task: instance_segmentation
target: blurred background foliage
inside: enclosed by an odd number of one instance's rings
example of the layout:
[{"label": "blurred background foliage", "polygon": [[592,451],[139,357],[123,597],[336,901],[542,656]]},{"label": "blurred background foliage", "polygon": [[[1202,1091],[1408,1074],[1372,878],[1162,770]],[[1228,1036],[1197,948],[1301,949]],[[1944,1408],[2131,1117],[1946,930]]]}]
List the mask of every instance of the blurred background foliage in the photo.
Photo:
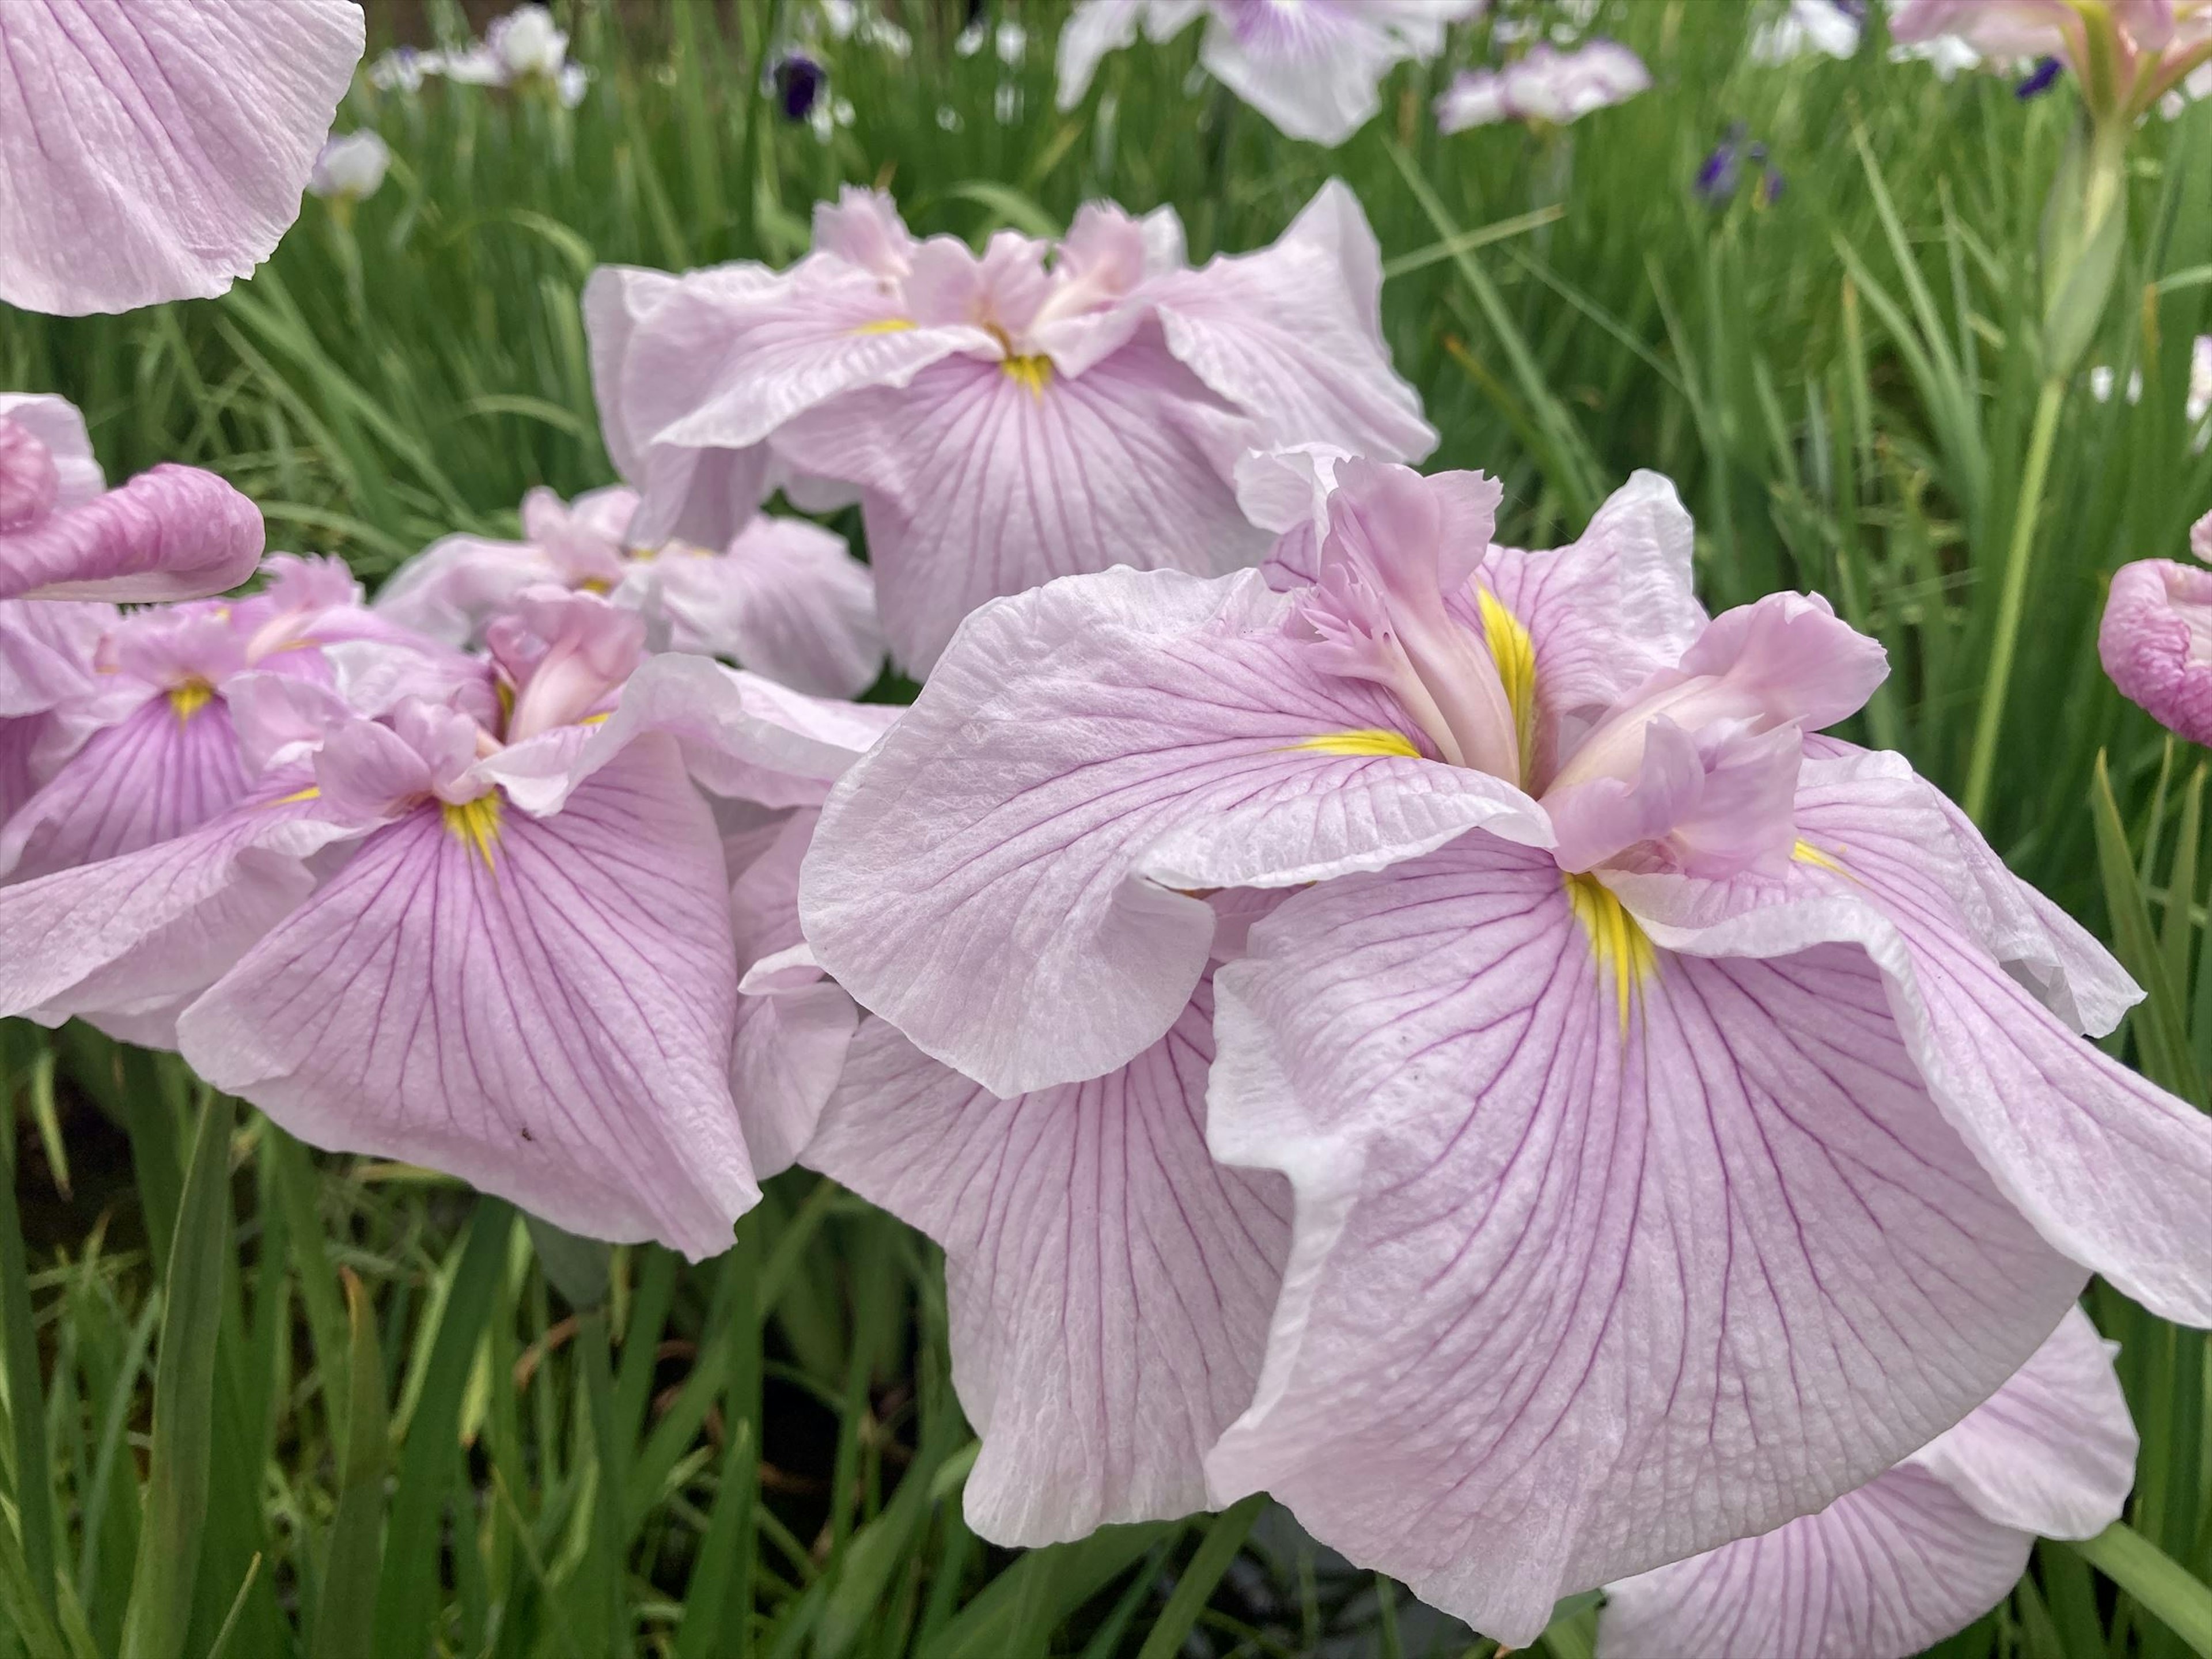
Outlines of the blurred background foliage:
[{"label": "blurred background foliage", "polygon": [[[1356,188],[1383,247],[1389,343],[1443,437],[1435,465],[1484,467],[1504,480],[1506,540],[1565,541],[1636,467],[1668,473],[1698,516],[1699,581],[1715,610],[1779,587],[1816,588],[1889,647],[1893,676],[1852,732],[1961,791],[2038,394],[2039,222],[2076,112],[2070,88],[2023,102],[2005,78],[1888,62],[1878,27],[1854,60],[1748,61],[1749,0],[1603,0],[1595,21],[1651,64],[1656,90],[1567,128],[1437,134],[1428,101],[1454,69],[1498,56],[1489,21],[1457,30],[1444,60],[1398,71],[1381,118],[1335,152],[1286,140],[1195,70],[1196,33],[1110,57],[1084,106],[1055,110],[1052,54],[1062,0],[873,0],[841,40],[814,0],[573,0],[557,8],[592,80],[573,110],[541,88],[356,88],[337,125],[379,130],[395,158],[383,189],[350,210],[315,199],[265,269],[223,299],[78,321],[0,313],[0,386],[59,391],[82,404],[111,474],[185,459],[220,471],[260,501],[276,547],[342,553],[371,581],[447,531],[513,533],[523,490],[607,483],[577,296],[595,264],[787,261],[805,250],[811,204],[849,180],[889,188],[919,232],[1053,231],[1087,198],[1179,210],[1194,259],[1267,242],[1332,173]],[[311,1154],[257,1115],[210,1099],[179,1067],[83,1030],[0,1032],[15,1178],[0,1230],[6,1429],[0,1656],[404,1655],[1130,1656],[1490,1654],[1492,1646],[1314,1547],[1281,1511],[1255,1506],[1018,1556],[981,1546],[959,1519],[959,1484],[975,1449],[948,1382],[941,1269],[925,1240],[804,1171],[780,1178],[720,1261],[577,1245],[422,1171]],[[2192,340],[2212,324],[2212,106],[2136,134],[2120,292],[2061,406],[1984,823],[2012,865],[2113,940],[2154,996],[2114,1042],[2201,1106],[2212,1055],[2201,768],[2103,681],[2093,643],[2108,572],[2128,558],[2182,555],[2189,522],[2212,505],[2212,458],[2188,409]],[[2199,1579],[2212,1569],[2204,1341],[2098,1290],[2145,1441],[2134,1527]],[[1950,1659],[2183,1654],[2212,1631],[2175,1632],[2063,1547],[2045,1546],[2014,1598],[1940,1650]],[[369,0],[371,48],[463,40],[492,9]],[[796,52],[826,72],[811,119],[789,119],[773,70]],[[1593,1598],[1580,1598],[1543,1640],[1555,1659],[1586,1659]],[[1583,26],[1541,3],[1507,11]]]}]

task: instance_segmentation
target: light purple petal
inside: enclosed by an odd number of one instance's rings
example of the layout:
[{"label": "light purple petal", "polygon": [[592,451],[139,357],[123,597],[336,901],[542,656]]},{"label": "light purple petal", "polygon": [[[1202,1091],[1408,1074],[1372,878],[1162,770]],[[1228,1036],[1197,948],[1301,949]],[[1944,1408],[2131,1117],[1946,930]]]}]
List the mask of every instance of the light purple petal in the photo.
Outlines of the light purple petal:
[{"label": "light purple petal", "polygon": [[1705,953],[1775,955],[1831,941],[1860,945],[1881,971],[1894,1018],[1935,1100],[1999,1187],[2051,1245],[2167,1319],[2212,1326],[2212,1249],[2203,1220],[2212,1210],[2212,1118],[2159,1089],[2079,1038],[1990,952],[1972,906],[1982,889],[1961,858],[1951,827],[1915,778],[1898,779],[1876,764],[1807,764],[1798,808],[1799,833],[1824,862],[1798,861],[1786,883],[1701,884],[1666,877],[1620,877],[1613,881],[1661,945]]},{"label": "light purple petal", "polygon": [[632,587],[653,586],[672,623],[671,649],[730,657],[748,669],[800,691],[824,697],[851,697],[868,689],[882,673],[885,647],[876,611],[874,578],[869,568],[850,556],[842,538],[805,520],[759,516],[740,532],[724,554],[708,556],[673,550],[634,569]]},{"label": "light purple petal", "polygon": [[104,603],[0,600],[0,719],[42,714],[88,690],[93,684],[94,653],[100,640],[118,618],[115,608]]},{"label": "light purple petal", "polygon": [[965,1490],[968,1521],[984,1538],[1012,1547],[1080,1538],[1102,1524],[1176,1517],[1207,1506],[1201,1455],[1249,1399],[1288,1243],[1289,1193],[1279,1178],[1221,1168],[1208,1157],[1202,1132],[1205,1079],[1212,1048],[1210,998],[1203,989],[1164,1037],[1121,1070],[1093,1080],[1004,1101],[922,1054],[881,1020],[866,1020],[854,1043],[843,1082],[805,1160],[926,1232],[945,1247],[955,1386],[983,1445]]},{"label": "light purple petal", "polygon": [[377,592],[373,606],[379,615],[445,644],[459,647],[477,643],[485,622],[527,586],[562,580],[557,565],[542,549],[529,543],[502,542],[457,534],[440,539],[398,568]]},{"label": "light purple petal", "polygon": [[0,10],[0,139],[8,164],[0,175],[0,300],[27,309],[66,314],[119,311],[165,301],[219,295],[268,255],[299,212],[301,191],[363,47],[362,11],[343,0],[13,0]]},{"label": "light purple petal", "polygon": [[163,464],[82,505],[59,507],[46,516],[0,531],[0,597],[144,601],[186,599],[222,592],[248,579],[260,562],[264,531],[258,509],[228,483],[200,469]]},{"label": "light purple petal", "polygon": [[988,606],[969,619],[911,710],[832,792],[803,876],[801,908],[808,939],[838,981],[923,1048],[1005,1096],[1099,1075],[1142,1053],[1177,1019],[1206,963],[1215,921],[1197,890],[1291,885],[1411,857],[1485,823],[1531,841],[1549,838],[1534,804],[1500,780],[1423,757],[1404,711],[1374,686],[1316,674],[1281,627],[1288,603],[1253,571],[1211,582],[1171,572],[1115,571],[1065,581]]},{"label": "light purple petal", "polygon": [[1380,251],[1358,199],[1340,179],[1326,182],[1276,244],[1249,254],[1221,256],[1199,270],[1162,276],[1140,290],[1159,314],[1170,349],[1209,387],[1250,416],[1259,428],[1258,447],[1326,442],[1376,460],[1415,460],[1434,449],[1437,434],[1422,417],[1419,394],[1394,371],[1380,327]]},{"label": "light purple petal", "polygon": [[1934,1443],[1817,1515],[1607,1587],[1597,1644],[1601,1659],[1644,1659],[1657,1654],[1697,1654],[1706,1659],[1904,1659],[1969,1624],[2008,1595],[2025,1567],[2033,1536],[2091,1537],[2119,1517],[2133,1481],[2137,1441],[2106,1346],[2077,1308],[2003,1388]]},{"label": "light purple petal", "polygon": [[[53,394],[0,393],[0,420],[12,421],[42,447],[54,476],[54,507],[66,508],[83,505],[104,492],[105,480],[81,411],[66,399]],[[0,510],[0,524],[9,521],[10,515]]]},{"label": "light purple petal", "polygon": [[670,739],[645,737],[575,792],[556,819],[501,811],[488,836],[448,826],[434,804],[372,835],[340,873],[185,1013],[179,1024],[181,1049],[203,1079],[252,1101],[291,1132],[319,1146],[402,1158],[448,1170],[575,1232],[617,1240],[656,1239],[698,1260],[727,1248],[732,1222],[758,1198],[726,1082],[736,981],[720,842]]},{"label": "light purple petal", "polygon": [[1249,957],[1220,969],[1209,1136],[1223,1161],[1287,1173],[1297,1191],[1297,1236],[1257,1398],[1208,1462],[1218,1499],[1269,1489],[1319,1538],[1508,1644],[1524,1645],[1543,1627],[1556,1597],[1771,1528],[1867,1481],[1978,1404],[2033,1352],[2078,1292],[2085,1274],[2041,1243],[1942,1119],[1890,1016],[1883,978],[1862,951],[1831,945],[1719,961],[1650,953],[1623,925],[1601,956],[1550,857],[1476,834],[1388,872],[1346,877],[1296,896],[1251,931]]},{"label": "light purple petal", "polygon": [[2155,558],[2127,564],[2113,574],[2099,634],[2100,659],[2118,690],[2167,727],[2194,744],[2212,743],[2212,570]]},{"label": "light purple petal", "polygon": [[1057,577],[1123,565],[1218,574],[1259,561],[1271,538],[1243,519],[1228,477],[1249,428],[1169,355],[1156,331],[1148,331],[1078,378],[1041,370],[1042,380],[1010,372],[1003,363],[960,356],[923,370],[905,390],[855,392],[784,429],[778,449],[806,471],[860,485],[881,616],[896,657],[913,674],[927,672],[965,616],[988,599],[1024,592]]},{"label": "light purple petal", "polygon": [[1443,24],[1479,10],[1483,0],[1310,0],[1289,7],[1262,0],[1217,0],[1201,48],[1200,61],[1207,70],[1288,136],[1333,146],[1344,143],[1380,108],[1380,81],[1397,63],[1431,57],[1441,47]]},{"label": "light purple petal", "polygon": [[94,733],[0,830],[0,875],[18,881],[137,851],[203,825],[244,798],[249,783],[227,705],[219,696],[155,694],[126,718]]},{"label": "light purple petal", "polygon": [[266,784],[255,796],[204,825],[179,836],[0,890],[0,931],[9,948],[0,958],[0,1011],[56,1024],[71,1016],[103,1017],[154,1011],[131,1040],[172,1048],[175,1011],[234,964],[246,950],[305,899],[314,885],[312,855],[358,831],[336,822],[311,794],[301,795],[298,774]]}]

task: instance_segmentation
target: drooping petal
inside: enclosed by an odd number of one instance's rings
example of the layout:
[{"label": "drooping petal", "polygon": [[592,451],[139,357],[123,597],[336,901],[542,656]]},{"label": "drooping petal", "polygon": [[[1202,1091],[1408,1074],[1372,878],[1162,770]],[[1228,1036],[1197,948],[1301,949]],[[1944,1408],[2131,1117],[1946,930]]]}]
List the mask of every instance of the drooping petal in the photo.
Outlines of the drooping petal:
[{"label": "drooping petal", "polygon": [[726,1082],[736,980],[720,842],[671,739],[646,736],[596,775],[550,820],[492,808],[420,808],[366,840],[348,866],[185,1013],[178,1025],[182,1050],[203,1079],[253,1102],[290,1131],[319,1146],[400,1158],[449,1170],[575,1232],[617,1240],[656,1239],[698,1260],[727,1248],[732,1221],[758,1198]]},{"label": "drooping petal", "polygon": [[1658,1654],[1698,1654],[1706,1659],[1904,1659],[1967,1625],[2008,1595],[2025,1568],[2033,1537],[2088,1538],[2119,1517],[2133,1482],[2137,1441],[2106,1346],[2077,1308],[2003,1388],[1931,1444],[1817,1515],[1607,1587],[1597,1643],[1601,1659],[1643,1659]]},{"label": "drooping petal", "polygon": [[27,309],[72,315],[221,294],[267,256],[299,212],[301,191],[363,48],[362,13],[347,0],[45,0],[0,8],[0,54],[12,71],[0,81],[0,151],[9,161],[0,179],[0,300]]},{"label": "drooping petal", "polygon": [[196,830],[131,851],[0,889],[0,932],[10,947],[0,958],[0,1011],[53,1025],[70,1017],[142,1016],[131,1041],[173,1047],[174,1013],[219,976],[313,891],[313,855],[361,831],[327,812],[298,773],[271,780],[246,800]]},{"label": "drooping petal", "polygon": [[843,1081],[804,1160],[921,1229],[945,1247],[955,1384],[983,1446],[966,1486],[966,1515],[981,1535],[1005,1545],[1034,1545],[1082,1537],[1101,1524],[1179,1516],[1207,1506],[1201,1455],[1249,1399],[1288,1243],[1289,1191],[1278,1177],[1222,1168],[1207,1155],[1203,1127],[1205,1079],[1212,1048],[1210,996],[1204,987],[1164,1038],[1120,1070],[1097,1079],[1003,1100],[924,1055],[881,1020],[867,1020],[854,1042]]},{"label": "drooping petal", "polygon": [[1342,143],[1377,112],[1382,78],[1399,62],[1431,56],[1440,47],[1443,24],[1480,10],[1484,0],[1309,0],[1305,4],[1285,6],[1266,0],[1228,0],[1215,6],[1200,55],[1206,69],[1288,136],[1332,146]]},{"label": "drooping petal", "polygon": [[1323,1540],[1514,1646],[1541,1630],[1555,1597],[1773,1527],[1862,1485],[1984,1400],[2048,1335],[2084,1279],[2002,1197],[1929,1096],[1865,952],[1834,945],[1722,961],[1657,951],[1594,883],[1565,884],[1551,858],[1477,834],[1386,873],[1347,877],[1295,896],[1251,932],[1250,957],[1220,969],[1209,1136],[1223,1161],[1286,1172],[1297,1191],[1297,1236],[1256,1400],[1209,1460],[1218,1499],[1268,1488]]},{"label": "drooping petal", "polygon": [[1084,99],[1101,60],[1114,52],[1133,46],[1152,0],[1080,0],[1064,22],[1056,45],[1057,106],[1063,111],[1071,110]]},{"label": "drooping petal", "polygon": [[162,464],[81,505],[62,507],[18,526],[0,528],[0,598],[20,598],[162,601],[193,599],[224,591],[250,578],[259,562],[264,542],[261,514],[249,500],[224,481],[201,469]]},{"label": "drooping petal", "polygon": [[859,485],[883,622],[896,657],[911,673],[927,672],[967,615],[988,599],[1027,591],[1056,577],[1121,566],[1191,569],[1212,576],[1259,561],[1271,538],[1243,520],[1228,477],[1249,428],[1171,357],[1154,331],[1139,337],[1079,378],[1061,375],[1029,359],[989,362],[961,356],[922,371],[904,391],[855,392],[784,429],[777,447],[805,471]]},{"label": "drooping petal", "polygon": [[832,792],[803,876],[801,908],[809,941],[838,981],[927,1052],[1005,1096],[1103,1074],[1142,1053],[1177,1019],[1205,964],[1215,921],[1198,890],[1292,885],[1409,858],[1482,823],[1534,842],[1549,840],[1540,812],[1510,784],[1424,757],[1415,730],[1393,699],[1363,683],[1316,674],[1281,626],[1288,604],[1255,571],[1209,582],[1173,572],[1115,571],[1062,582],[988,606],[970,618],[910,711]]},{"label": "drooping petal", "polygon": [[881,675],[885,647],[876,611],[874,579],[869,568],[850,556],[842,538],[805,520],[757,517],[720,556],[702,556],[672,551],[635,569],[629,588],[653,587],[672,623],[671,649],[728,657],[770,679],[813,696],[854,697]]},{"label": "drooping petal", "polygon": [[0,830],[0,876],[19,881],[131,853],[198,828],[244,798],[249,783],[228,707],[222,699],[196,687],[172,693],[155,693],[121,721],[96,732]]},{"label": "drooping petal", "polygon": [[1394,371],[1381,328],[1379,248],[1358,199],[1340,179],[1326,182],[1276,244],[1249,254],[1220,256],[1200,269],[1164,275],[1146,283],[1140,293],[1158,312],[1170,349],[1210,388],[1253,419],[1259,429],[1257,446],[1328,443],[1376,460],[1417,460],[1435,447],[1437,434],[1422,416],[1419,395]]}]

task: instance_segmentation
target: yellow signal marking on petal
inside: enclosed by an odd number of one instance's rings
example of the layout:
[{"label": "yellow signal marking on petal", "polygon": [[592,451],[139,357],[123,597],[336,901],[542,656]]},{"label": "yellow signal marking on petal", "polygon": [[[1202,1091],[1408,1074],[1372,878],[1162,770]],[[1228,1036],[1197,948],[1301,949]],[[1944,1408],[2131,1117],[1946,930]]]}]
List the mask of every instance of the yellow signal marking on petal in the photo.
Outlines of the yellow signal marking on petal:
[{"label": "yellow signal marking on petal", "polygon": [[185,722],[214,699],[214,690],[206,681],[194,678],[172,689],[167,693],[173,712],[180,723]]},{"label": "yellow signal marking on petal", "polygon": [[911,319],[893,317],[875,320],[855,327],[851,332],[861,336],[881,335],[913,331],[917,325]]},{"label": "yellow signal marking on petal", "polygon": [[1419,757],[1420,752],[1409,738],[1396,731],[1382,728],[1366,728],[1322,734],[1288,746],[1291,750],[1316,751],[1334,755],[1367,757]]},{"label": "yellow signal marking on petal", "polygon": [[1033,397],[1041,398],[1053,378],[1053,366],[1049,357],[1036,355],[1008,356],[1001,363],[1002,373],[1028,389]]},{"label": "yellow signal marking on petal", "polygon": [[287,795],[265,803],[270,807],[299,803],[319,798],[319,787],[315,785],[309,785]]},{"label": "yellow signal marking on petal", "polygon": [[447,804],[443,808],[444,824],[450,833],[476,851],[488,870],[493,868],[493,848],[500,836],[501,808],[496,790],[462,804]]},{"label": "yellow signal marking on petal", "polygon": [[1478,587],[1477,599],[1486,638],[1511,708],[1516,727],[1516,750],[1524,777],[1528,770],[1534,744],[1536,687],[1536,668],[1533,641],[1527,627],[1489,589]]},{"label": "yellow signal marking on petal", "polygon": [[1850,872],[1832,856],[1802,838],[1796,840],[1792,855],[1796,860],[1819,867],[1837,874],[1849,877]]},{"label": "yellow signal marking on petal", "polygon": [[1633,993],[1656,973],[1657,953],[1649,937],[1613,893],[1593,875],[1570,873],[1564,877],[1571,912],[1588,936],[1601,986],[1610,981],[1614,990],[1622,1033],[1626,1034]]}]

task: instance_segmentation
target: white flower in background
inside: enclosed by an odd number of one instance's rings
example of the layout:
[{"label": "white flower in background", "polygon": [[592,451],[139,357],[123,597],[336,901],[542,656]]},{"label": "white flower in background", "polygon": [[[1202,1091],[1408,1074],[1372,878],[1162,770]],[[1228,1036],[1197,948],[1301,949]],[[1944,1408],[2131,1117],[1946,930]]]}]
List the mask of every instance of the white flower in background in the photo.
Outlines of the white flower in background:
[{"label": "white flower in background", "polygon": [[1984,61],[1981,53],[1958,36],[1939,36],[1923,42],[1893,45],[1890,53],[1892,62],[1927,61],[1941,81],[1948,83],[1961,72],[1979,68]]},{"label": "white flower in background", "polygon": [[2191,103],[2212,95],[2212,62],[2207,62],[2191,72],[2176,88],[2161,98],[2157,107],[2162,117],[2169,120],[2179,118]]},{"label": "white flower in background", "polygon": [[465,85],[508,87],[536,80],[551,88],[564,107],[574,108],[584,97],[591,70],[567,59],[568,33],[557,27],[549,9],[533,0],[493,21],[483,39],[456,51],[419,52],[404,46],[384,54],[369,70],[371,83],[380,88],[416,92],[426,77],[435,76]]},{"label": "white flower in background", "polygon": [[1011,20],[1001,21],[995,31],[994,47],[1000,60],[1009,66],[1018,64],[1024,57],[1027,41],[1027,33],[1021,24]]},{"label": "white flower in background", "polygon": [[309,192],[321,198],[356,203],[374,194],[383,182],[390,161],[390,151],[382,138],[374,131],[363,130],[328,138],[316,159],[306,185]]},{"label": "white flower in background", "polygon": [[881,16],[871,15],[862,19],[855,31],[855,37],[864,44],[872,45],[893,58],[903,60],[912,55],[912,37],[902,27]]},{"label": "white flower in background", "polygon": [[859,21],[858,9],[853,0],[820,0],[820,11],[824,25],[833,40],[842,41],[850,37]]},{"label": "white flower in background", "polygon": [[1634,52],[1615,41],[1599,38],[1569,53],[1542,45],[1500,70],[1463,70],[1435,103],[1438,127],[1447,134],[1510,118],[1565,125],[1597,110],[1617,105],[1650,88],[1652,83],[1649,70]]},{"label": "white flower in background", "polygon": [[423,52],[409,46],[400,46],[386,52],[368,67],[368,76],[371,85],[380,90],[396,90],[412,94],[419,90],[427,75],[443,73],[444,53]]},{"label": "white flower in background", "polygon": [[1841,60],[1856,55],[1862,33],[1862,19],[1832,0],[1790,0],[1786,9],[1761,24],[1754,33],[1748,51],[1753,62],[1771,65],[1787,63],[1815,52]]},{"label": "white flower in background", "polygon": [[[2093,398],[2100,404],[2110,403],[2117,383],[2115,371],[2109,366],[2099,365],[2090,368],[2088,379]],[[2127,387],[2127,402],[2131,405],[2140,403],[2143,388],[2142,376],[2139,369],[2131,373]]]},{"label": "white flower in background", "polygon": [[956,55],[963,58],[972,58],[981,50],[987,38],[987,29],[980,19],[966,26],[956,37],[953,44]]},{"label": "white flower in background", "polygon": [[1446,26],[1481,11],[1485,0],[1081,0],[1061,32],[1058,47],[1059,106],[1069,110],[1082,100],[1103,58],[1134,43],[1140,31],[1154,43],[1165,42],[1202,15],[1207,21],[1199,58],[1204,70],[1289,137],[1333,145],[1343,143],[1380,109],[1380,81],[1399,62],[1430,60],[1442,49]]},{"label": "white flower in background", "polygon": [[550,10],[541,3],[525,3],[489,24],[483,44],[511,81],[535,76],[556,80],[565,65],[568,34],[557,27]]},{"label": "white flower in background", "polygon": [[2200,335],[2194,340],[2185,417],[2192,424],[2203,421],[2208,414],[2212,414],[2212,335]]}]

